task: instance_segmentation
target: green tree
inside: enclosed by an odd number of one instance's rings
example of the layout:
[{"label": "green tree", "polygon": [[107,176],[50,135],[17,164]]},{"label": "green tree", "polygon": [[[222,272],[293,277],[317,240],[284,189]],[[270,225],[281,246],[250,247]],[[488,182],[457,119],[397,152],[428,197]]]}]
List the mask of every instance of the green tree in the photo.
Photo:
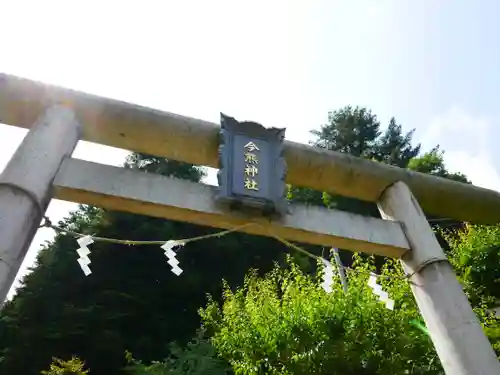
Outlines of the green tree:
[{"label": "green tree", "polygon": [[396,123],[395,118],[391,118],[387,128],[383,134],[377,139],[374,146],[373,159],[402,168],[407,168],[411,160],[418,156],[421,148],[420,144],[416,144],[415,148],[412,144],[414,129],[403,135],[402,126]]},{"label": "green tree", "polygon": [[444,162],[444,151],[440,150],[440,146],[436,146],[430,151],[426,153],[421,156],[412,158],[407,164],[407,168],[411,170],[453,180],[456,181],[466,183],[470,183],[466,177],[466,176],[461,173],[450,173],[446,168]]},{"label": "green tree", "polygon": [[444,236],[449,242],[452,250],[449,257],[469,298],[475,305],[484,304],[489,308],[500,306],[500,225],[490,226],[467,225],[464,230],[451,232],[445,232]]},{"label": "green tree", "polygon": [[377,139],[380,134],[380,125],[376,116],[367,108],[347,106],[336,111],[329,113],[328,118],[329,124],[321,126],[319,130],[312,130],[311,133],[316,137],[315,146],[341,152],[348,153],[354,156],[366,158],[373,158],[376,154],[377,148]]},{"label": "green tree", "polygon": [[170,344],[170,356],[162,361],[155,361],[149,364],[144,364],[142,361],[134,359],[130,353],[127,354],[129,364],[125,370],[131,375],[220,375],[229,374],[230,368],[227,362],[217,357],[215,349],[211,344],[208,339],[204,337],[204,333],[200,331],[195,338],[184,347],[182,347],[174,343]]},{"label": "green tree", "polygon": [[374,270],[373,258],[364,261],[358,256],[355,263],[356,272],[349,272],[349,291],[345,296],[337,279],[332,293],[328,294],[319,287],[317,280],[305,274],[291,261],[288,268],[277,267],[263,278],[250,272],[243,287],[234,292],[228,287],[224,290],[222,307],[212,299],[201,312],[205,326],[213,335],[213,343],[220,355],[231,363],[234,373],[248,375],[266,374],[293,375],[309,374],[348,375],[407,374],[418,375],[443,373],[439,362],[428,336],[413,326],[410,320],[418,319],[419,315],[409,287],[393,260],[384,265],[382,273],[387,279],[380,278],[379,281],[397,303],[394,311],[387,310],[375,297],[367,284],[368,272]]},{"label": "green tree", "polygon": [[[414,129],[404,133],[402,126],[396,122],[395,118],[391,118],[385,130],[382,131],[377,117],[367,108],[347,106],[329,114],[327,124],[321,126],[319,130],[310,131],[314,138],[311,143],[313,146],[385,163],[391,165],[462,182],[468,182],[464,174],[447,172],[444,162],[444,152],[437,146],[428,152],[421,154],[421,144],[413,145]],[[325,205],[330,207],[371,216],[379,216],[378,210],[374,204],[356,199],[340,196],[326,192],[321,192],[310,189],[290,187],[290,196],[294,201],[317,205]]]},{"label": "green tree", "polygon": [[73,357],[72,359],[65,361],[61,359],[55,358],[48,371],[42,371],[41,374],[44,375],[86,375],[90,372],[87,370],[85,370],[85,365],[83,361],[76,357]]},{"label": "green tree", "polygon": [[[322,125],[319,130],[312,130],[311,133],[315,138],[310,144],[316,147],[347,153],[357,157],[371,158],[375,156],[377,152],[377,140],[380,134],[380,124],[374,114],[368,108],[346,106],[336,111],[333,111],[328,114],[328,124]],[[300,188],[290,187],[290,195],[294,201],[317,205],[325,205],[340,208],[338,201],[333,202],[331,195],[307,188]]]},{"label": "green tree", "polygon": [[[288,268],[277,267],[263,278],[252,271],[248,276],[244,286],[235,291],[225,286],[222,305],[211,299],[201,311],[205,328],[213,335],[212,342],[218,353],[230,363],[235,373],[247,375],[262,374],[343,374],[375,375],[379,374],[410,375],[439,374],[443,372],[429,337],[413,323],[421,320],[408,283],[405,279],[397,260],[389,260],[382,267],[379,282],[396,302],[395,311],[390,311],[377,301],[367,283],[368,273],[375,270],[374,257],[365,258],[355,255],[354,270],[348,270],[349,286],[348,293],[344,295],[339,280],[335,278],[334,291],[329,295],[318,286],[318,278],[322,277],[321,270],[316,277],[307,275],[291,261]],[[449,257],[497,354],[500,359],[500,319],[491,311],[491,307],[498,306],[499,261],[500,231],[497,227],[470,226],[458,236],[453,236]]]},{"label": "green tree", "polygon": [[[403,133],[402,126],[398,124],[393,117],[385,130],[381,132],[381,126],[376,116],[368,108],[346,106],[329,114],[327,124],[321,126],[319,130],[312,130],[311,133],[314,138],[311,143],[314,147],[323,148],[393,165],[407,169],[409,161],[418,156],[421,148],[420,144],[412,145],[414,129],[407,133]],[[304,188],[290,188],[290,195],[294,201],[317,205],[324,205],[329,207],[376,217],[380,216],[376,207],[373,203],[336,195],[330,192],[322,192]]]}]

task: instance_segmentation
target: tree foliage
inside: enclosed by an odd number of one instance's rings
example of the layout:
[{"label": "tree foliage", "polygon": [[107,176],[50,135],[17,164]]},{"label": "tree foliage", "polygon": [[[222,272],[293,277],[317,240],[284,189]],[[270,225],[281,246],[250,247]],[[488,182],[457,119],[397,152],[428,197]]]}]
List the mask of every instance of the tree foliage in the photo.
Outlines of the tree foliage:
[{"label": "tree foliage", "polygon": [[315,146],[350,154],[357,157],[370,158],[376,156],[377,144],[377,140],[380,135],[380,124],[375,116],[369,109],[365,108],[347,106],[336,111],[329,113],[328,118],[329,124],[321,126],[320,130],[312,130],[311,132],[317,139],[314,143]]},{"label": "tree foliage", "polygon": [[[428,335],[413,322],[421,320],[408,284],[397,261],[389,260],[382,267],[379,282],[396,302],[395,312],[387,310],[376,299],[367,285],[368,274],[376,269],[373,257],[366,258],[356,255],[352,270],[348,271],[349,289],[344,295],[339,279],[335,280],[333,294],[326,294],[317,284],[322,275],[321,270],[314,276],[307,274],[289,258],[288,268],[277,266],[263,278],[253,271],[248,274],[244,286],[235,291],[226,284],[221,304],[210,297],[206,307],[200,310],[205,328],[211,333],[216,352],[228,361],[236,374],[344,374],[372,375],[389,373],[396,375],[442,374],[443,372]],[[450,242],[449,258],[496,352],[500,357],[500,319],[491,312],[490,308],[499,304],[495,302],[498,291],[498,247],[500,243],[500,227],[467,226],[465,231],[444,234]]]},{"label": "tree foliage", "polygon": [[[319,130],[312,130],[313,139],[311,145],[317,147],[348,154],[414,171],[451,179],[462,182],[467,182],[465,175],[447,172],[444,162],[444,154],[437,146],[431,150],[421,154],[421,144],[413,144],[414,129],[405,133],[402,126],[396,122],[396,118],[391,118],[386,128],[382,129],[377,117],[368,108],[347,106],[328,114],[328,123],[321,126]],[[320,205],[365,215],[379,217],[379,213],[375,204],[352,198],[337,195],[332,192],[320,192],[312,189],[291,187],[289,195],[296,201],[316,205]]]},{"label": "tree foliage", "polygon": [[458,182],[469,183],[469,182],[465,175],[461,173],[450,173],[446,168],[444,162],[444,151],[440,150],[439,146],[433,147],[433,149],[419,157],[412,158],[407,164],[407,168],[411,170],[453,180]]},{"label": "tree foliage", "polygon": [[131,375],[220,375],[229,374],[230,368],[227,362],[217,357],[215,349],[204,335],[204,331],[199,331],[195,339],[191,341],[184,347],[174,343],[170,344],[169,353],[169,357],[162,361],[154,361],[149,364],[145,364],[141,361],[133,358],[131,353],[127,353],[127,357],[129,364],[126,369],[126,372]]},{"label": "tree foliage", "polygon": [[391,118],[387,128],[383,134],[378,139],[375,145],[375,149],[373,159],[402,168],[408,168],[411,160],[413,160],[419,155],[421,148],[420,143],[413,147],[412,142],[413,136],[415,129],[414,129],[403,135],[402,126],[396,122],[395,118]]},{"label": "tree foliage", "polygon": [[391,277],[381,282],[397,304],[395,311],[387,310],[375,297],[367,284],[368,273],[375,270],[373,258],[366,261],[357,256],[355,272],[349,272],[349,291],[345,296],[337,279],[333,293],[329,294],[320,288],[316,279],[303,273],[292,261],[286,269],[278,266],[263,278],[253,273],[248,276],[244,286],[235,292],[226,286],[224,291],[222,308],[213,300],[201,311],[206,328],[213,332],[213,343],[219,353],[231,363],[236,374],[252,375],[263,374],[297,375],[306,374],[352,375],[405,374],[439,374],[441,370],[438,360],[428,337],[409,323],[419,316],[407,282],[403,281],[403,276],[392,260],[383,266],[382,275]]},{"label": "tree foliage", "polygon": [[41,374],[44,375],[86,375],[90,372],[87,370],[85,370],[85,365],[83,361],[76,357],[74,357],[66,361],[61,359],[55,358],[48,371],[42,371]]},{"label": "tree foliage", "polygon": [[[213,335],[212,342],[220,355],[230,362],[236,374],[248,375],[267,374],[340,374],[376,375],[380,374],[407,375],[442,374],[443,371],[428,335],[411,323],[421,320],[409,286],[397,260],[386,260],[380,271],[379,282],[396,302],[395,311],[390,311],[377,301],[367,284],[368,274],[376,271],[375,258],[355,255],[353,269],[348,271],[348,293],[344,294],[339,278],[335,280],[333,293],[327,294],[320,288],[318,279],[322,277],[321,271],[315,276],[307,275],[291,260],[287,269],[277,266],[263,278],[252,271],[247,277],[244,286],[235,291],[225,286],[222,306],[211,298],[201,313],[205,326]],[[500,357],[500,320],[490,309],[498,305],[500,227],[470,226],[457,236],[448,237],[451,243],[450,259],[496,352]]]},{"label": "tree foliage", "polygon": [[500,301],[500,226],[489,226],[467,225],[464,230],[453,233],[449,232],[445,234],[452,247],[453,251],[452,255],[450,259],[454,266],[459,272],[460,280],[469,298],[475,303],[486,302],[491,306],[497,305],[497,301]]}]

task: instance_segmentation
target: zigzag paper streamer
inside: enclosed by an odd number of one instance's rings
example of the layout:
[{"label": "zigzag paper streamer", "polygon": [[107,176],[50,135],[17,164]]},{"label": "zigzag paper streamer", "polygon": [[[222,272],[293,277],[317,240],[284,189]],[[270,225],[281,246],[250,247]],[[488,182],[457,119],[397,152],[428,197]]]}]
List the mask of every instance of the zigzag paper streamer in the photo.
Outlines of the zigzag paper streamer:
[{"label": "zigzag paper streamer", "polygon": [[373,274],[371,274],[368,280],[368,286],[372,287],[373,293],[377,296],[378,296],[379,301],[384,302],[387,309],[392,310],[394,309],[394,300],[389,298],[389,297],[388,293],[382,290],[382,286],[378,284],[377,284],[376,280],[377,276]]},{"label": "zigzag paper streamer", "polygon": [[330,293],[332,292],[333,278],[335,271],[332,264],[328,261],[326,259],[320,258],[324,265],[323,280],[323,281],[321,285],[325,292]]},{"label": "zigzag paper streamer", "polygon": [[165,244],[160,247],[165,250],[165,255],[166,255],[168,259],[168,263],[172,266],[172,271],[175,275],[179,276],[183,271],[179,266],[179,262],[176,258],[176,252],[172,251],[174,247],[181,247],[185,245],[182,241],[170,240],[165,243]]},{"label": "zigzag paper streamer", "polygon": [[77,260],[82,270],[86,276],[90,275],[91,271],[88,265],[92,262],[88,256],[90,255],[90,251],[87,246],[88,246],[94,242],[91,236],[85,236],[78,239],[77,241],[80,247],[77,250],[79,257]]}]

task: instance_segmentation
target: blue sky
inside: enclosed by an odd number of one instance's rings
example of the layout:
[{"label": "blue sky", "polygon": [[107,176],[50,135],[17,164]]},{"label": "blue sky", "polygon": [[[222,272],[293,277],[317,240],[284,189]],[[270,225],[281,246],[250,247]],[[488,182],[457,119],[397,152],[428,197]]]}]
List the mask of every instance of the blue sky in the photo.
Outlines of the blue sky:
[{"label": "blue sky", "polygon": [[[416,128],[416,138],[428,149],[439,143],[446,152],[446,161],[450,169],[466,173],[477,185],[500,190],[500,154],[494,142],[500,138],[500,123],[497,89],[500,85],[500,48],[496,40],[500,32],[500,3],[496,1],[434,0],[362,0],[260,1],[244,2],[215,0],[209,1],[87,1],[78,5],[64,1],[0,1],[0,44],[2,48],[0,71],[217,122],[221,111],[241,119],[256,120],[268,126],[287,126],[289,139],[306,143],[309,130],[325,122],[328,111],[348,104],[369,106],[385,125],[393,115],[408,130]],[[126,152],[80,142],[74,157],[117,165],[122,163]],[[26,132],[16,128],[0,126],[0,169],[4,166]],[[51,231],[41,230],[35,238],[22,268],[21,275],[32,264],[41,242],[52,237]],[[54,201],[48,212],[53,220],[63,218],[75,205]]]}]

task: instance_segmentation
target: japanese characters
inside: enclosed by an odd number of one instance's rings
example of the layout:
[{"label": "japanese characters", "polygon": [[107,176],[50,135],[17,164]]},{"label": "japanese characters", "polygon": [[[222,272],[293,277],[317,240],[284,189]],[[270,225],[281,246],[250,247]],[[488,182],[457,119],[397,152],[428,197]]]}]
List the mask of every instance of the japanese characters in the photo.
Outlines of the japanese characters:
[{"label": "japanese characters", "polygon": [[260,150],[255,143],[250,141],[244,147],[245,151],[244,156],[245,165],[244,170],[245,177],[244,182],[244,186],[246,190],[260,191],[259,189],[257,177],[259,172],[258,167],[259,162],[258,153]]}]

